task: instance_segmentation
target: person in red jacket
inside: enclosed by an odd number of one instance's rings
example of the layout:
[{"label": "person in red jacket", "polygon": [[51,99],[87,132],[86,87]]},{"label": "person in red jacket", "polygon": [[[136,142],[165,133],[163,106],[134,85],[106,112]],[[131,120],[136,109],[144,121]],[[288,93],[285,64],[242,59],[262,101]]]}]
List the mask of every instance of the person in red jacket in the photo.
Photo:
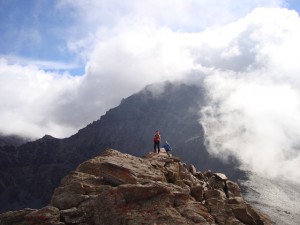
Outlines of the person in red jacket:
[{"label": "person in red jacket", "polygon": [[156,147],[158,151],[159,154],[160,152],[160,143],[161,137],[158,130],[157,132],[156,130],[154,137],[153,142],[154,140],[154,153],[156,153]]}]

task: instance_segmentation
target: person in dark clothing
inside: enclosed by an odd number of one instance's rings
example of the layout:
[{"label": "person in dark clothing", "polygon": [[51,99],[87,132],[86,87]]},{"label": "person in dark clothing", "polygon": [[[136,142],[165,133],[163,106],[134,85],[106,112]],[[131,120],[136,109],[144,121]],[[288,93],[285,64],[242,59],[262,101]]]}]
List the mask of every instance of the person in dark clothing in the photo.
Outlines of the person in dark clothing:
[{"label": "person in dark clothing", "polygon": [[154,137],[153,142],[154,140],[154,153],[156,153],[156,149],[157,147],[157,152],[160,153],[160,142],[161,138],[159,132],[160,131],[156,131]]},{"label": "person in dark clothing", "polygon": [[163,147],[165,150],[168,156],[171,156],[169,152],[169,151],[173,150],[172,149],[169,143],[166,141],[164,145],[163,146]]}]

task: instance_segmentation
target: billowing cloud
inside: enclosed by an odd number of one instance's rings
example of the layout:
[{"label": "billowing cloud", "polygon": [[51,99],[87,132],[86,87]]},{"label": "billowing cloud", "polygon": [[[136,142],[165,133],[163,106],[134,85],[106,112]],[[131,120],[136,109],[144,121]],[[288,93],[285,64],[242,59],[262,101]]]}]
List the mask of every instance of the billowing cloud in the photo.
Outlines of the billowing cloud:
[{"label": "billowing cloud", "polygon": [[[300,65],[295,61],[300,55],[300,45],[298,41],[300,34],[300,20],[297,13],[281,9],[258,9],[240,21],[241,29],[238,35],[227,44],[225,48],[219,49],[218,54],[212,54],[216,58],[208,64],[216,68],[205,80],[210,99],[210,105],[203,109],[201,122],[205,127],[207,138],[207,145],[211,153],[225,158],[232,154],[242,162],[244,168],[272,178],[279,178],[300,182],[300,172],[296,169],[300,161],[300,129],[300,87],[299,79]],[[213,64],[218,61],[222,63]]]},{"label": "billowing cloud", "polygon": [[55,133],[59,136],[64,135],[74,129],[71,125],[63,123],[53,116],[52,112],[65,100],[64,95],[69,96],[76,91],[80,78],[75,78],[65,74],[66,75],[45,72],[34,66],[9,65],[3,58],[0,62],[0,81],[1,85],[0,96],[0,106],[1,132],[5,134],[16,134],[28,137],[37,137],[43,133]]}]

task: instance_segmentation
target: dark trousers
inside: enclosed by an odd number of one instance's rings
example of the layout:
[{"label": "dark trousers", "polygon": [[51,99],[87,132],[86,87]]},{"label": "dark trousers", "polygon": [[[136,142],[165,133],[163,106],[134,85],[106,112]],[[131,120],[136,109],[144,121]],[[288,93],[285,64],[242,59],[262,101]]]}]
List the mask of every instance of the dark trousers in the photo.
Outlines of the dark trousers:
[{"label": "dark trousers", "polygon": [[160,142],[154,142],[154,153],[156,153],[156,147],[158,151],[159,154],[160,152]]}]

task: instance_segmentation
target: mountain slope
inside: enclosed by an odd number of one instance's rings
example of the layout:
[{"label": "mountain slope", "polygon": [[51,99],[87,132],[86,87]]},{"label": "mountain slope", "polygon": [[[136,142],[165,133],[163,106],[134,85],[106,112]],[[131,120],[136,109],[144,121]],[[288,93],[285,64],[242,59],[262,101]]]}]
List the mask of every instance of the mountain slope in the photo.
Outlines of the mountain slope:
[{"label": "mountain slope", "polygon": [[155,130],[160,130],[163,141],[167,139],[174,149],[172,153],[187,162],[194,164],[201,170],[210,169],[225,172],[231,179],[236,176],[233,164],[226,165],[217,160],[210,157],[205,148],[204,143],[203,130],[198,121],[198,111],[204,103],[204,91],[198,87],[181,84],[164,83],[164,89],[160,83],[159,93],[154,92],[154,86],[148,86],[143,90],[123,100],[119,106],[110,110],[98,120],[90,124],[71,137],[64,139],[59,139],[46,135],[42,139],[24,144],[19,147],[6,146],[0,147],[0,163],[1,167],[0,176],[0,187],[1,211],[16,209],[27,207],[39,208],[47,204],[54,189],[68,172],[75,169],[78,164],[101,153],[107,148],[113,148],[133,155],[140,156],[153,149],[152,139]]},{"label": "mountain slope", "polygon": [[0,146],[6,146],[11,145],[16,146],[16,147],[21,145],[29,141],[29,139],[20,137],[21,136],[13,135],[4,135],[0,133]]}]

